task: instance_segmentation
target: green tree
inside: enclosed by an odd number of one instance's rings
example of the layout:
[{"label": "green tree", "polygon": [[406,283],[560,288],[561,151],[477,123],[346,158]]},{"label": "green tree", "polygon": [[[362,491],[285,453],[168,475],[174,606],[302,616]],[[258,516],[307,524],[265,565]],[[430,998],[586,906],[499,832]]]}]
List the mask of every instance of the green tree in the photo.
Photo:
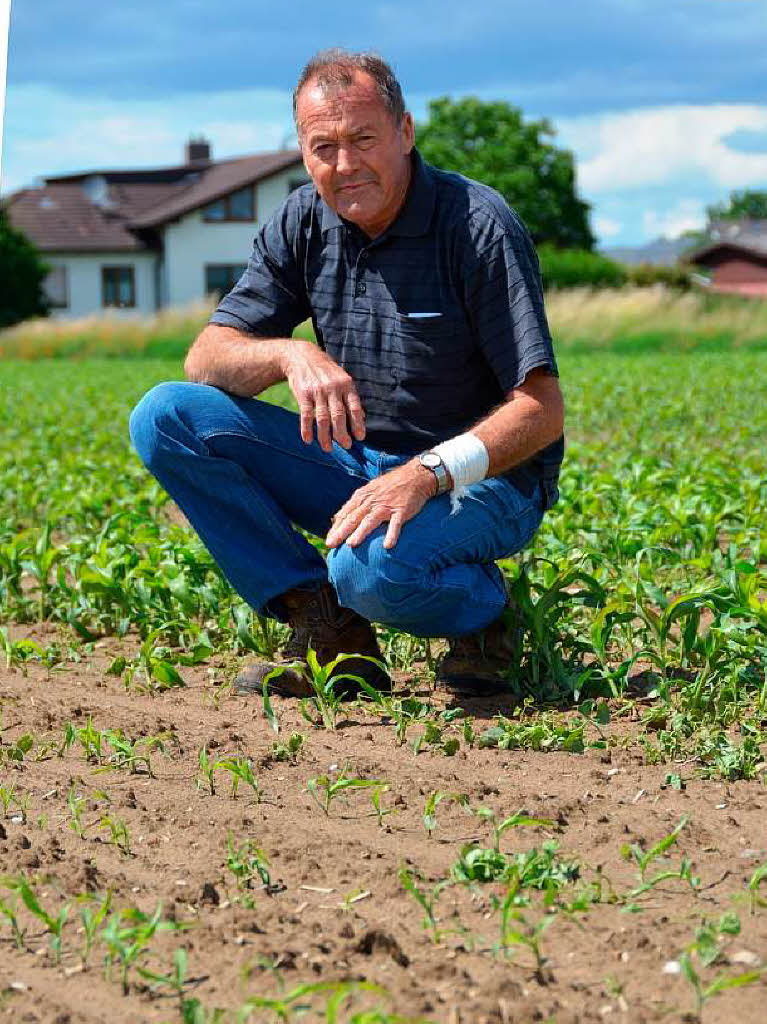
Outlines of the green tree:
[{"label": "green tree", "polygon": [[707,207],[707,213],[709,224],[718,220],[767,219],[767,191],[743,189],[731,192],[729,202],[724,202]]},{"label": "green tree", "polygon": [[49,269],[42,260],[38,251],[25,235],[11,226],[4,208],[0,207],[0,328],[8,327],[28,317],[48,315],[49,307],[41,285]]},{"label": "green tree", "polygon": [[447,170],[455,171],[498,190],[524,221],[535,243],[549,242],[559,247],[593,250],[595,241],[588,220],[590,205],[577,197],[573,153],[553,145],[554,130],[548,120],[523,122],[522,111],[502,101],[487,102],[471,97],[456,101],[443,97],[430,102],[428,123],[418,126],[416,136],[419,151],[428,162]]}]

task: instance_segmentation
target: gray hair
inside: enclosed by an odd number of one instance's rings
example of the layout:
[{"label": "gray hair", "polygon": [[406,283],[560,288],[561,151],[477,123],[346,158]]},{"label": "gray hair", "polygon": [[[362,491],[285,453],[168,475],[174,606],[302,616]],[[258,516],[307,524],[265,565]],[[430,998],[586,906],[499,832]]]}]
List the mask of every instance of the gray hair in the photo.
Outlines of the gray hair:
[{"label": "gray hair", "polygon": [[350,52],[340,48],[329,48],[319,52],[310,59],[303,69],[293,93],[293,112],[295,124],[301,131],[296,116],[299,93],[312,80],[324,90],[343,89],[351,86],[355,70],[365,72],[374,80],[379,96],[397,125],[401,124],[405,111],[402,89],[390,65],[380,56],[372,52]]}]

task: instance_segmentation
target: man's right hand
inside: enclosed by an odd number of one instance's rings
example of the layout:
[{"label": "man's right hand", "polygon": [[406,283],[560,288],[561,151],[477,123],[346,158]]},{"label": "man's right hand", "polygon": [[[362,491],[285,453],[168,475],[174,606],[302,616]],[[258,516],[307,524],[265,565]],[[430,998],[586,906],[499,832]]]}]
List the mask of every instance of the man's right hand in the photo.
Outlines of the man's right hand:
[{"label": "man's right hand", "polygon": [[317,437],[322,450],[330,452],[333,439],[347,450],[351,445],[353,437],[361,442],[365,436],[364,412],[352,377],[321,349],[309,342],[293,338],[285,351],[284,370],[285,378],[299,405],[301,438],[307,444],[313,440],[315,422],[317,427]]}]

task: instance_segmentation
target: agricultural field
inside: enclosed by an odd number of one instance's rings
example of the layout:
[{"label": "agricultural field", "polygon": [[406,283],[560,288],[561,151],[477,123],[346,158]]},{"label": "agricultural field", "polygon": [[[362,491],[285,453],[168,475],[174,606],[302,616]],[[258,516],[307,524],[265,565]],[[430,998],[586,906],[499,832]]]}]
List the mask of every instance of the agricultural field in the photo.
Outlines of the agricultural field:
[{"label": "agricultural field", "polygon": [[521,664],[510,670],[508,698],[448,706],[431,691],[433,661],[441,645],[379,630],[397,685],[394,696],[339,704],[323,667],[315,666],[316,697],[303,701],[233,696],[230,684],[242,660],[273,651],[284,628],[257,618],[227,584],[188,524],[130,449],[126,423],[132,406],[156,381],[183,378],[179,359],[44,359],[0,362],[0,1018],[29,1022],[325,1022],[329,1024],[519,1024],[523,1022],[762,1022],[767,998],[767,445],[767,356],[759,343],[725,351],[614,352],[606,345],[587,353],[564,345],[559,358],[568,422],[561,497],[529,549],[503,565],[527,625]]}]

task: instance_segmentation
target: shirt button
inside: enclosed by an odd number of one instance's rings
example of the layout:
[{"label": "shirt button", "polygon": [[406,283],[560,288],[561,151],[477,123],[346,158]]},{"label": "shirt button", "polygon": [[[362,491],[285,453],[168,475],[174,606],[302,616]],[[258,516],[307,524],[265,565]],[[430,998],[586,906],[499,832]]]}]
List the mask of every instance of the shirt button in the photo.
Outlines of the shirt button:
[{"label": "shirt button", "polygon": [[359,282],[357,289],[357,294],[362,295],[366,294],[366,286],[365,282]]}]

